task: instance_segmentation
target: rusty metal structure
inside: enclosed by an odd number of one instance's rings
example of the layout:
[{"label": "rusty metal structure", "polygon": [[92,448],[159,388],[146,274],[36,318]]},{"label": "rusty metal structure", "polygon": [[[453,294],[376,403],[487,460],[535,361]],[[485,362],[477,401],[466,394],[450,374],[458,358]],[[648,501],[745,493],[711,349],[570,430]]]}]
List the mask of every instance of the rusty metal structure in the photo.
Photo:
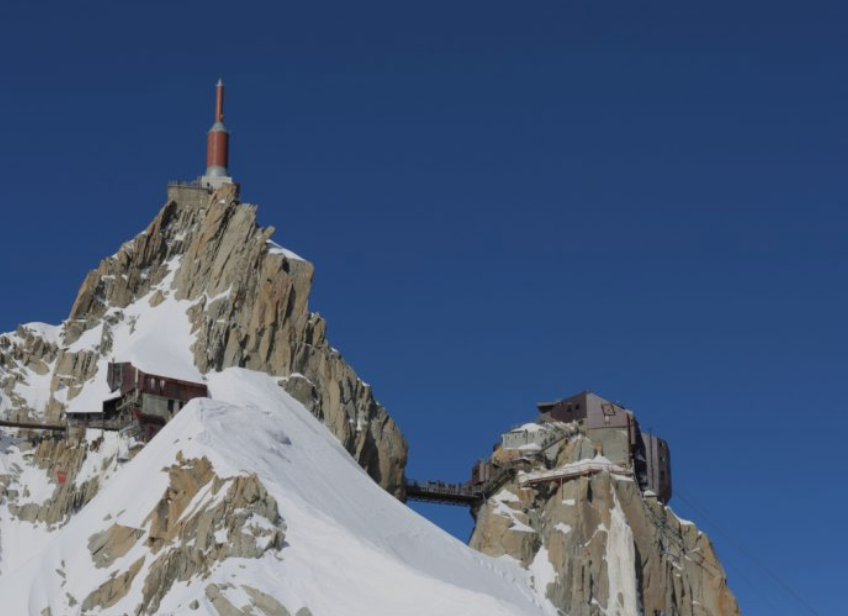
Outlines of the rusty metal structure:
[{"label": "rusty metal structure", "polygon": [[110,362],[107,371],[107,383],[111,392],[118,392],[117,396],[104,401],[101,412],[81,413],[67,413],[69,426],[78,426],[118,430],[124,429],[136,423],[144,440],[149,440],[192,399],[200,397],[208,397],[208,390],[205,384],[191,382],[145,372],[127,362]]},{"label": "rusty metal structure", "polygon": [[670,452],[668,444],[665,440],[643,431],[641,435],[642,447],[642,455],[645,461],[641,482],[646,490],[653,491],[661,502],[666,503],[672,498],[672,488],[671,465]]}]

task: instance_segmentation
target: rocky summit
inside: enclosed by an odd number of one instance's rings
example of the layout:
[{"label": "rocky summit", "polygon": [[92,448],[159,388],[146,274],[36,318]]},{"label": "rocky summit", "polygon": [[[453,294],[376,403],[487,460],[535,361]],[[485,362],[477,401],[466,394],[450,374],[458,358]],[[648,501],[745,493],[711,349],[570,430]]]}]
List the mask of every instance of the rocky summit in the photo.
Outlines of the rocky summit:
[{"label": "rocky summit", "polygon": [[[475,508],[476,526],[469,545],[493,557],[511,556],[535,575],[540,591],[565,614],[584,616],[678,615],[683,616],[738,616],[740,612],[709,538],[691,522],[679,518],[651,492],[644,493],[628,468],[612,463],[600,453],[601,447],[578,423],[570,425],[546,424],[546,429],[554,435],[540,451],[522,451],[522,470],[504,482],[492,496]],[[500,448],[494,456],[505,456],[511,452]]]},{"label": "rocky summit", "polygon": [[274,230],[256,224],[256,207],[239,201],[236,185],[225,183],[213,191],[197,185],[169,185],[167,201],[150,226],[87,274],[66,321],[57,327],[33,322],[0,337],[0,599],[4,613],[26,616],[197,614],[216,616],[442,616],[735,616],[740,613],[709,539],[690,522],[678,518],[638,470],[646,458],[633,447],[630,418],[623,434],[582,421],[563,422],[550,417],[505,437],[480,476],[460,488],[477,520],[469,548],[447,535],[405,506],[407,445],[396,423],[326,337],[326,322],[308,306],[314,266],[271,240]]},{"label": "rocky summit", "polygon": [[[269,240],[275,229],[258,227],[255,206],[237,202],[234,184],[226,184],[212,194],[196,186],[172,186],[168,201],[150,226],[86,276],[66,322],[58,329],[23,327],[14,335],[0,338],[0,385],[7,401],[4,410],[15,416],[58,420],[69,406],[85,411],[97,411],[102,399],[76,399],[87,385],[105,378],[105,360],[115,355],[114,330],[123,325],[133,326],[139,316],[126,309],[141,302],[153,309],[170,298],[184,303],[190,324],[192,361],[199,374],[240,366],[284,378],[282,386],[317,415],[380,485],[401,497],[407,446],[396,424],[342,356],[327,342],[325,320],[307,308],[313,273],[312,264]],[[26,396],[36,386],[44,387],[49,380],[49,398]],[[152,366],[162,371],[168,364]]]}]

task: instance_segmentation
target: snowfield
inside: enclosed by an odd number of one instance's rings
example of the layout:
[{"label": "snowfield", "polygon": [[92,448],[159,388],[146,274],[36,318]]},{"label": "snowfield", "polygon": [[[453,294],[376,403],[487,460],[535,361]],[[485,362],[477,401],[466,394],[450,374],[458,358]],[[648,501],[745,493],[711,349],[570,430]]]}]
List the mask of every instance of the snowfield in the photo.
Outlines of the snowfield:
[{"label": "snowfield", "polygon": [[[267,552],[260,559],[230,558],[215,566],[209,577],[173,585],[156,614],[218,614],[203,590],[211,583],[234,585],[225,591],[230,602],[240,608],[250,604],[240,585],[248,585],[274,597],[293,614],[305,606],[316,616],[443,616],[556,615],[556,611],[540,594],[549,581],[548,566],[535,567],[535,585],[528,572],[509,559],[492,559],[468,548],[380,489],[313,415],[278,386],[279,378],[235,368],[207,376],[212,398],[192,400],[139,454],[108,481],[102,491],[40,550],[35,546],[30,560],[0,577],[0,602],[3,614],[43,616],[49,606],[51,615],[133,614],[141,598],[145,569],[135,578],[128,594],[110,609],[81,611],[82,600],[111,576],[149,552],[142,540],[109,567],[96,568],[87,545],[90,537],[115,524],[144,529],[145,519],[168,486],[167,466],[175,464],[179,453],[186,459],[207,457],[220,477],[255,474],[277,502],[286,528],[285,545],[279,552]],[[188,607],[196,599],[198,610]]]}]

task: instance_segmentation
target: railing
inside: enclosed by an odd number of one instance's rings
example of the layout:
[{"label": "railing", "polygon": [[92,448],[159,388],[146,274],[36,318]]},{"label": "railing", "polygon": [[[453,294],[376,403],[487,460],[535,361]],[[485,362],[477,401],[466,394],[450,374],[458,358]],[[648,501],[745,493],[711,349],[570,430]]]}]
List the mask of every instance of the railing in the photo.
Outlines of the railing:
[{"label": "railing", "polygon": [[99,429],[113,431],[119,431],[131,425],[133,419],[120,418],[104,419],[101,413],[82,414],[77,413],[67,416],[69,427],[83,427],[91,429]]},{"label": "railing", "polygon": [[414,480],[408,480],[406,487],[407,499],[428,502],[470,506],[485,500],[501,486],[504,480],[515,475],[522,467],[526,468],[527,462],[523,460],[517,460],[505,466],[498,468],[497,472],[485,481],[479,484],[471,485],[467,483],[448,483],[440,481],[431,481],[421,482]]},{"label": "railing", "polygon": [[0,420],[0,426],[5,427],[24,429],[26,429],[56,431],[65,431],[67,427],[65,424],[46,424]]},{"label": "railing", "polygon": [[585,459],[548,471],[543,471],[532,473],[523,473],[519,475],[519,486],[523,488],[544,483],[556,481],[563,481],[571,478],[604,472],[627,476],[632,476],[632,470],[623,466],[610,462],[596,462],[590,459]]},{"label": "railing", "polygon": [[167,185],[168,188],[197,188],[204,189],[208,191],[210,188],[198,181],[173,180],[168,182]]},{"label": "railing", "polygon": [[406,491],[408,499],[427,502],[461,505],[470,505],[484,497],[481,487],[458,483],[447,483],[439,481],[430,481],[422,482],[411,480],[406,483]]},{"label": "railing", "polygon": [[117,406],[116,410],[120,412],[128,408],[132,408],[136,405],[140,398],[140,391],[137,389],[133,389],[131,393],[122,400]]},{"label": "railing", "polygon": [[479,486],[483,495],[487,497],[497,489],[502,484],[504,480],[511,476],[517,471],[517,467],[524,464],[522,461],[514,461],[498,469],[499,470]]},{"label": "railing", "polygon": [[523,447],[527,447],[536,444],[539,448],[537,453],[541,453],[555,444],[560,442],[563,440],[568,438],[568,435],[556,428],[550,428],[546,429],[546,433],[543,437],[540,442],[536,443],[529,439],[522,445],[509,447],[510,450],[522,450]]}]

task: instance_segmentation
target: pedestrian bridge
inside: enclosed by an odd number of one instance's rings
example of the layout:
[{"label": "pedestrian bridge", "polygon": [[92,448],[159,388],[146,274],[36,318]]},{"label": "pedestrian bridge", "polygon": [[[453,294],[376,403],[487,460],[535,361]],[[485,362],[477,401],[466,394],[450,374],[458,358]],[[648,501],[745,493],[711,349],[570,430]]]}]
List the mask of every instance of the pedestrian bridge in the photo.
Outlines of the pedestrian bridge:
[{"label": "pedestrian bridge", "polygon": [[440,504],[472,507],[484,501],[498,490],[505,482],[527,466],[526,461],[518,460],[500,468],[490,478],[481,484],[457,483],[451,483],[440,481],[428,481],[420,482],[416,480],[408,479],[406,483],[406,495],[408,500]]}]

